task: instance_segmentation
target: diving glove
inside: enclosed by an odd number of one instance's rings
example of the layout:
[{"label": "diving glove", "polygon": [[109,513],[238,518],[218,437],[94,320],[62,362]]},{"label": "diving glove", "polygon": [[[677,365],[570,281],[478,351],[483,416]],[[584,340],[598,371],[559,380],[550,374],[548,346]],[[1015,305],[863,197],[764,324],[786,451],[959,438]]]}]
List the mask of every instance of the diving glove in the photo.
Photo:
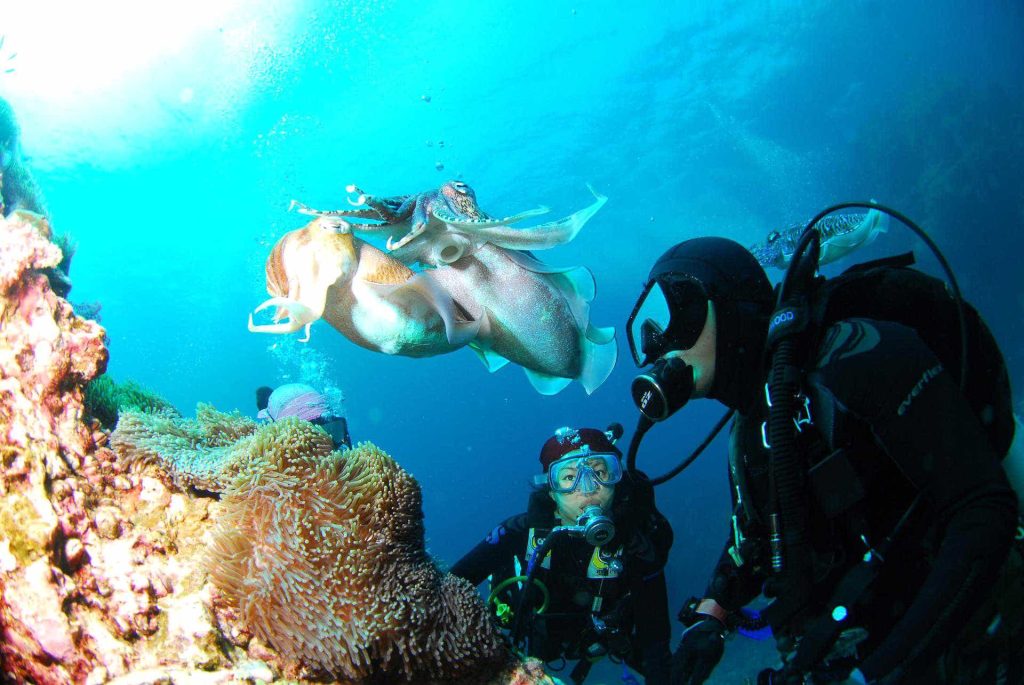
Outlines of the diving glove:
[{"label": "diving glove", "polygon": [[711,616],[696,623],[685,631],[673,656],[672,663],[672,685],[699,685],[705,682],[721,659],[724,652],[725,628],[719,620]]}]

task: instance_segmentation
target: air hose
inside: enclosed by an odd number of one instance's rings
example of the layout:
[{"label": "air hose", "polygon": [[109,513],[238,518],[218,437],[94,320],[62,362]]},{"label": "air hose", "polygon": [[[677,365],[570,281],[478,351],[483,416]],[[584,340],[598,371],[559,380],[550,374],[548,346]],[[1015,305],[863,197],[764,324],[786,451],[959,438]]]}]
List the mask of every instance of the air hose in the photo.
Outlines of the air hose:
[{"label": "air hose", "polygon": [[[661,476],[649,479],[649,485],[656,486],[665,483],[678,475],[692,464],[712,442],[733,417],[735,412],[730,409],[723,415],[700,444],[684,459],[669,471]],[[641,414],[627,453],[627,471],[636,472],[636,460],[639,446],[645,434],[655,423],[648,418]]]},{"label": "air hose", "polygon": [[486,602],[487,605],[495,604],[496,609],[496,613],[503,624],[506,624],[510,619],[509,612],[509,607],[498,599],[498,595],[511,585],[515,583],[526,581],[534,584],[541,590],[543,597],[542,605],[536,610],[537,614],[543,613],[547,608],[550,600],[550,594],[545,584],[540,579],[522,575],[517,575],[508,578],[497,585],[490,593]]},{"label": "air hose", "polygon": [[807,586],[810,562],[807,551],[806,516],[801,468],[797,451],[795,418],[803,371],[799,362],[798,336],[806,330],[810,319],[809,304],[805,295],[815,277],[820,250],[820,234],[809,228],[803,235],[779,291],[777,306],[769,325],[767,346],[771,353],[771,372],[767,389],[770,408],[766,436],[771,456],[769,477],[773,502],[769,522],[772,569],[776,573],[785,573],[789,581],[783,591],[791,592]]},{"label": "air hose", "polygon": [[513,647],[521,644],[523,640],[522,632],[524,627],[524,614],[530,592],[535,581],[535,573],[556,539],[569,532],[566,528],[555,528],[549,533],[541,544],[535,548],[529,559],[524,587],[516,607],[510,632],[510,636]]}]

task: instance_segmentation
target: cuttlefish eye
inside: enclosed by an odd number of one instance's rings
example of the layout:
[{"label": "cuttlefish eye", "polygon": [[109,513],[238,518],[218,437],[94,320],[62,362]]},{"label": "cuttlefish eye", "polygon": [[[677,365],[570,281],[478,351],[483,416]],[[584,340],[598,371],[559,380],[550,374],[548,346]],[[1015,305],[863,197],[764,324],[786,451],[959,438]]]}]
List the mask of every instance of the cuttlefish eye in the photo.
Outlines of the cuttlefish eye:
[{"label": "cuttlefish eye", "polygon": [[351,225],[341,219],[334,217],[320,217],[317,221],[317,225],[323,232],[333,234],[347,234],[351,233]]}]

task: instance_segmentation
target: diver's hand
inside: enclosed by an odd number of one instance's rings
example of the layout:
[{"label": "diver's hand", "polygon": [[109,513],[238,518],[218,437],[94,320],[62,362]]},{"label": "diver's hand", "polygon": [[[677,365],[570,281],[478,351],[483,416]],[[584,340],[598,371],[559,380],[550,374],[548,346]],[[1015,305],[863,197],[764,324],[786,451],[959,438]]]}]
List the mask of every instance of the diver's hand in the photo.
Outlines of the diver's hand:
[{"label": "diver's hand", "polygon": [[672,659],[672,685],[699,685],[707,679],[721,659],[724,651],[725,627],[717,618],[709,617],[691,626],[683,635]]}]

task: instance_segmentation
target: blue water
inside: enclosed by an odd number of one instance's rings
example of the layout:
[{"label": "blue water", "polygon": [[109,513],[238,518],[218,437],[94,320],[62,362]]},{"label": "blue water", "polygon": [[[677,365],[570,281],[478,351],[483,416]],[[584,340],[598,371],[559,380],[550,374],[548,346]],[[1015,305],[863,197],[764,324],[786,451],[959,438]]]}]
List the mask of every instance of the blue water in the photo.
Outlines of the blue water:
[{"label": "blue water", "polygon": [[[634,372],[621,330],[653,260],[676,241],[704,234],[726,235],[747,245],[836,201],[873,198],[896,207],[920,222],[946,251],[967,296],[979,306],[1004,348],[1018,395],[1024,389],[1022,239],[1024,214],[1024,13],[1019,2],[581,2],[399,2],[183,3],[146,11],[121,2],[67,16],[33,5],[0,8],[1,60],[15,51],[13,74],[0,74],[0,94],[11,101],[22,123],[24,148],[49,204],[55,227],[76,237],[72,301],[99,301],[111,344],[110,374],[151,386],[188,414],[198,401],[254,414],[254,388],[304,378],[341,387],[354,438],[376,441],[416,475],[423,487],[430,550],[452,563],[500,519],[523,509],[540,444],[560,425],[634,424],[628,386]],[[609,380],[591,397],[576,383],[555,397],[539,397],[514,365],[489,376],[470,350],[430,359],[393,358],[359,349],[321,321],[306,346],[246,331],[246,314],[266,298],[262,268],[272,242],[305,221],[287,210],[291,198],[316,207],[342,207],[349,182],[380,196],[424,191],[456,176],[472,185],[484,210],[500,217],[544,203],[559,218],[589,203],[586,182],[611,199],[573,243],[539,255],[550,264],[589,266],[599,283],[592,320],[618,329],[621,360]],[[685,474],[658,490],[659,503],[677,530],[669,577],[672,611],[702,588],[728,527],[723,443],[719,442]],[[722,408],[698,401],[648,436],[639,463],[650,472],[663,472],[701,439]],[[907,232],[894,227],[857,258],[914,249],[928,269],[935,264]]]}]

